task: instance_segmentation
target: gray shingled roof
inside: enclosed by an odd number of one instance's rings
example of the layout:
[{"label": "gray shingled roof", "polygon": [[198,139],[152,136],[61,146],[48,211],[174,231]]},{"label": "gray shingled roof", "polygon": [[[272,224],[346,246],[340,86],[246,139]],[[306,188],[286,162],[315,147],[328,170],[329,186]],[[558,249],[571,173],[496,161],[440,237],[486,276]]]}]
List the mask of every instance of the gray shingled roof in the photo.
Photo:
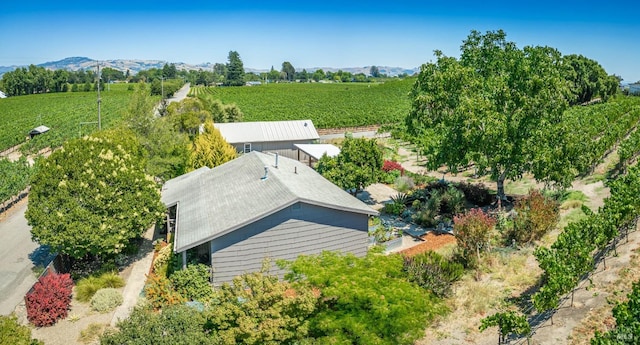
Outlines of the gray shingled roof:
[{"label": "gray shingled roof", "polygon": [[293,121],[276,121],[254,122],[216,123],[214,125],[229,144],[242,143],[269,142],[288,141],[311,140],[319,139],[319,136],[311,120],[297,120]]},{"label": "gray shingled roof", "polygon": [[[176,235],[174,245],[175,252],[180,252],[211,240],[265,217],[293,204],[300,202],[336,209],[371,215],[378,215],[376,211],[338,187],[301,162],[283,157],[278,157],[278,168],[275,167],[275,156],[254,151],[213,169],[205,167],[165,182],[162,193],[162,201],[168,206],[177,204]],[[267,178],[263,179],[266,166],[268,170]]]}]

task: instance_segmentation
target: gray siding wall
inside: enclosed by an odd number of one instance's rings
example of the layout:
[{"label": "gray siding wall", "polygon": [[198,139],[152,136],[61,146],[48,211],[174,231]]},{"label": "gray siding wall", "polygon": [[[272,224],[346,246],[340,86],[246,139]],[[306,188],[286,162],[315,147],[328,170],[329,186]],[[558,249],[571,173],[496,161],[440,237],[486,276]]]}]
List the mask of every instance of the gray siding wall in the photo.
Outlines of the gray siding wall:
[{"label": "gray siding wall", "polygon": [[[264,257],[272,258],[272,265],[278,259],[293,260],[300,254],[318,254],[325,250],[334,251],[350,252],[358,256],[365,256],[368,246],[368,215],[329,209],[308,204],[298,203],[261,220],[246,226],[231,233],[211,241],[211,255],[214,285],[231,281],[235,276],[248,272],[260,271]],[[273,265],[271,273],[281,275],[285,273]]]},{"label": "gray siding wall", "polygon": [[[297,144],[310,144],[314,141],[310,140],[303,140],[299,141],[273,142],[251,142],[252,150],[253,151],[277,153],[282,156],[293,159],[298,160],[298,150],[292,145]],[[234,146],[237,152],[244,152],[244,143],[235,143],[231,145]],[[300,159],[304,161],[308,160],[308,156],[301,152],[300,155]]]}]

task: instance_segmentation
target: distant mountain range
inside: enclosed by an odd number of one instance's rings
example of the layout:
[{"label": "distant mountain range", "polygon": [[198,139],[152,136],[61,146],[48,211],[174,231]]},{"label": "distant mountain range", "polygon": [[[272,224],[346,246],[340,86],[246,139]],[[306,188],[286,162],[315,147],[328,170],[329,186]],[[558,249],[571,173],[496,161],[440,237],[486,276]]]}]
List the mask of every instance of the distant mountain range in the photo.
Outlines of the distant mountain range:
[{"label": "distant mountain range", "polygon": [[[99,60],[100,68],[109,67],[125,72],[129,70],[132,75],[142,70],[147,70],[153,68],[161,68],[167,63],[173,63],[178,70],[211,70],[215,64],[209,62],[200,64],[189,64],[181,62],[170,62],[158,60],[115,59],[117,60]],[[70,57],[61,60],[43,63],[37,65],[51,70],[64,69],[73,71],[95,69],[98,61],[85,57]],[[335,72],[339,70],[356,74],[360,73],[369,74],[371,66],[366,66],[362,67],[345,67],[341,68],[329,67],[314,67],[296,68],[297,72],[305,69],[309,72],[313,72],[318,69],[325,71]],[[399,67],[377,66],[381,74],[385,74],[391,76],[396,76],[404,73],[411,75],[419,72],[419,68],[413,68],[409,69]],[[0,76],[5,73],[24,66],[17,66],[0,66]],[[269,69],[261,69],[245,68],[246,72],[260,73],[269,71]]]}]

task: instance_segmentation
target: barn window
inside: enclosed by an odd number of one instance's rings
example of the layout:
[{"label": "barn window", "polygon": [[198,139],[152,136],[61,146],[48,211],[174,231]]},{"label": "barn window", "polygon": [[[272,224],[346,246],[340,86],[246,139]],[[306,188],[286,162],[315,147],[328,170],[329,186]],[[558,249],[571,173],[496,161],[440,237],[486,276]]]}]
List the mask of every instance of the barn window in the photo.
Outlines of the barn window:
[{"label": "barn window", "polygon": [[245,143],[244,146],[244,151],[242,152],[246,153],[250,153],[251,151],[251,143]]}]

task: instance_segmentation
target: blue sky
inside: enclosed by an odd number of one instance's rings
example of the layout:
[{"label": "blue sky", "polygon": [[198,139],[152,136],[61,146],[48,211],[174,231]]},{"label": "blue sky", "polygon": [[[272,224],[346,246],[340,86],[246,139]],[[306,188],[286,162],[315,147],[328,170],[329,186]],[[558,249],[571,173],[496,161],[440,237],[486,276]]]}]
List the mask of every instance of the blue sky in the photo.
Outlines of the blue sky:
[{"label": "blue sky", "polygon": [[509,39],[521,47],[528,45],[547,45],[558,49],[564,54],[581,54],[597,61],[611,74],[621,75],[626,82],[640,81],[640,1],[622,0],[614,2],[566,1],[396,1],[392,2],[370,1],[219,1],[181,0],[171,1],[20,1],[10,0],[0,6],[0,66],[36,64],[72,56],[84,56],[94,59],[150,59],[189,63],[226,62],[229,50],[238,51],[246,67],[259,69],[280,68],[283,61],[289,61],[297,68],[330,67],[394,66],[412,68],[432,60],[434,50],[438,49],[451,56],[459,56],[459,47],[472,29],[480,31],[504,29]]}]

